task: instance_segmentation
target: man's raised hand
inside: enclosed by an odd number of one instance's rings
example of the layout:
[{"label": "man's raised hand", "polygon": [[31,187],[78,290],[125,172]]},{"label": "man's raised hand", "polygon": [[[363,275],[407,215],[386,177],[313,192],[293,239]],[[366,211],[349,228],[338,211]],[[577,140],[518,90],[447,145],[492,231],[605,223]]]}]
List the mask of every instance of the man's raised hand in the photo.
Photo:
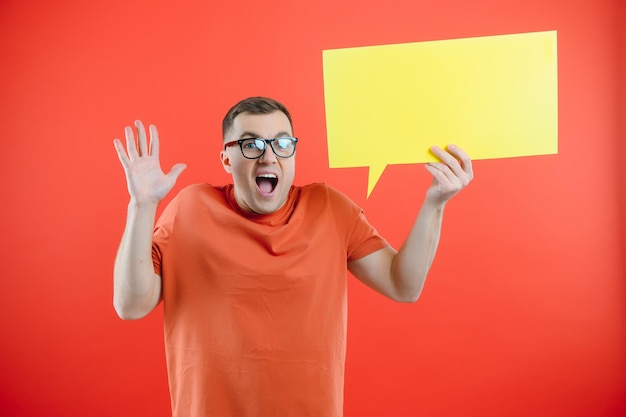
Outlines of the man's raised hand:
[{"label": "man's raised hand", "polygon": [[433,177],[433,181],[427,192],[426,199],[437,204],[444,204],[451,198],[468,185],[474,177],[472,165],[470,157],[460,148],[454,145],[449,145],[446,150],[436,147],[432,147],[431,150],[441,161],[426,164],[425,168],[430,172]]},{"label": "man's raised hand", "polygon": [[135,124],[137,131],[137,140],[135,136],[133,128],[129,126],[125,126],[126,150],[119,139],[114,139],[114,145],[125,172],[129,194],[136,203],[147,203],[156,204],[164,198],[173,187],[178,177],[187,166],[181,163],[175,164],[167,174],[162,171],[159,159],[159,141],[157,128],[153,125],[149,125],[150,141],[148,142],[145,129],[141,121],[137,120]]}]

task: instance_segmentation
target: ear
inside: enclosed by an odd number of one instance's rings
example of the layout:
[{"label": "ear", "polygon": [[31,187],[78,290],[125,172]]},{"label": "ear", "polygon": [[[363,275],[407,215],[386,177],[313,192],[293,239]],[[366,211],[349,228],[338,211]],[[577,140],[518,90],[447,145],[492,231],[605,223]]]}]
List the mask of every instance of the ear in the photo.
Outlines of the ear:
[{"label": "ear", "polygon": [[232,167],[229,156],[227,152],[227,150],[222,150],[220,153],[221,162],[224,169],[228,174],[232,174]]}]

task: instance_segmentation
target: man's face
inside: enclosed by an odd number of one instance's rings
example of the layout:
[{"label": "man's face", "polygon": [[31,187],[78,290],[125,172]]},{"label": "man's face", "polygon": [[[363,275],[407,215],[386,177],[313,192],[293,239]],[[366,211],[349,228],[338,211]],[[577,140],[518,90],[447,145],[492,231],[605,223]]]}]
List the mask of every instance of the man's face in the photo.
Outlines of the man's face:
[{"label": "man's face", "polygon": [[[259,214],[266,214],[274,212],[280,208],[286,200],[295,175],[295,155],[289,158],[278,158],[268,143],[262,156],[257,159],[248,159],[243,156],[239,145],[235,144],[222,151],[220,155],[224,169],[232,176],[236,201],[242,209]],[[288,136],[293,136],[291,125],[286,115],[280,111],[265,114],[240,113],[234,120],[232,128],[226,133],[225,143],[241,139],[252,138],[270,139]]]}]

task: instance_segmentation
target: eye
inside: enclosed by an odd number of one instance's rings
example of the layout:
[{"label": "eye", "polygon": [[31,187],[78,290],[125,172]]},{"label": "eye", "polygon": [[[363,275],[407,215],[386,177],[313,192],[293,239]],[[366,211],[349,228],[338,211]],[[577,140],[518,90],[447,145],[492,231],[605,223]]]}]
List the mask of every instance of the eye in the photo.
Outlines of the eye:
[{"label": "eye", "polygon": [[264,149],[266,143],[262,140],[256,139],[250,139],[245,141],[242,144],[242,148],[245,150],[260,150]]}]

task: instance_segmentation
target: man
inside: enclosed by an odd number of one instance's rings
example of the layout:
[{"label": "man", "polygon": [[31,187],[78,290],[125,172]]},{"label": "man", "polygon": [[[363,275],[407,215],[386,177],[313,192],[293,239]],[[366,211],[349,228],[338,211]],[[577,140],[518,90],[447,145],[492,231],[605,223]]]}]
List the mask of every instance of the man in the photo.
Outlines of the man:
[{"label": "man", "polygon": [[144,317],[163,300],[167,364],[174,416],[295,416],[338,417],[342,415],[345,353],[347,271],[378,292],[399,302],[417,301],[438,245],[443,211],[448,200],[471,181],[473,176],[470,158],[458,147],[448,146],[448,151],[435,147],[431,151],[442,161],[425,165],[434,178],[408,238],[397,253],[369,224],[360,209],[341,193],[323,184],[294,187],[296,145],[290,113],[282,104],[269,98],[251,97],[234,105],[223,120],[222,167],[232,176],[233,184],[217,187],[206,184],[193,185],[182,190],[165,209],[155,227],[157,205],[171,189],[185,166],[177,163],[167,175],[160,169],[158,132],[155,126],[149,126],[150,144],[142,123],[136,121],[137,145],[132,127],[125,128],[127,152],[117,138],[114,143],[125,171],[130,198],[127,222],[114,269],[114,306],[124,320]]}]

